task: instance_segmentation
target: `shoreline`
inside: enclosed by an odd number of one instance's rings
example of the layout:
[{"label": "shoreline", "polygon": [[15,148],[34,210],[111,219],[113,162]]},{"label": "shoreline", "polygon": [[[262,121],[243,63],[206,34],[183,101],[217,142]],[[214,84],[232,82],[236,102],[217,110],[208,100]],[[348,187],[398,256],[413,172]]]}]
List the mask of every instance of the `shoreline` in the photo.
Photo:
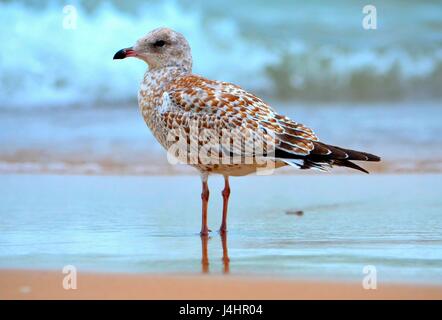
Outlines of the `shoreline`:
[{"label": "shoreline", "polygon": [[[18,174],[81,175],[104,176],[110,175],[133,176],[177,176],[198,175],[194,168],[184,164],[172,166],[166,163],[162,164],[156,159],[151,159],[153,164],[140,164],[120,163],[107,160],[91,162],[53,161],[46,162],[42,161],[12,161],[9,159],[5,161],[0,159],[0,174]],[[421,160],[417,161],[406,159],[400,159],[394,160],[388,159],[378,163],[361,162],[360,164],[371,174],[396,174],[400,175],[405,174],[438,174],[442,173],[442,159]],[[310,175],[318,174],[318,172],[310,170],[301,170],[288,166],[276,169],[271,175],[285,175],[289,176]],[[328,173],[339,175],[346,175],[361,174],[361,173],[347,168],[333,167]],[[150,163],[149,159],[146,159],[145,163]]]},{"label": "shoreline", "polygon": [[[2,130],[0,137],[0,173],[43,173],[60,174],[71,173],[104,175],[108,174],[171,175],[189,174],[195,170],[182,164],[178,166],[169,164],[165,150],[159,145],[142,120],[137,108],[73,108],[65,109],[13,112],[0,111],[0,126]],[[362,166],[372,173],[442,173],[442,152],[434,146],[442,146],[442,134],[438,118],[442,110],[435,101],[425,106],[408,105],[401,107],[401,113],[395,107],[381,104],[376,106],[367,105],[356,108],[349,108],[333,104],[321,107],[285,104],[281,106],[281,113],[298,121],[313,129],[321,141],[350,149],[364,151],[381,156],[382,162],[370,163],[361,162]],[[303,175],[308,173],[291,168],[277,169],[276,174]],[[333,168],[332,173],[352,173],[349,169]],[[350,122],[352,126],[342,126],[335,123]],[[25,129],[17,131],[16,123]]]},{"label": "shoreline", "polygon": [[390,283],[386,284],[378,283],[377,289],[366,290],[362,287],[362,283],[352,282],[294,280],[251,277],[193,275],[123,274],[101,273],[78,273],[77,278],[77,288],[69,290],[63,289],[63,273],[54,271],[24,270],[10,269],[12,270],[0,270],[0,299],[12,300],[19,299],[162,299],[179,299],[206,300],[223,299],[283,299],[287,300],[306,299],[318,299],[322,300],[339,299],[442,299],[442,286],[414,284],[408,284]]}]

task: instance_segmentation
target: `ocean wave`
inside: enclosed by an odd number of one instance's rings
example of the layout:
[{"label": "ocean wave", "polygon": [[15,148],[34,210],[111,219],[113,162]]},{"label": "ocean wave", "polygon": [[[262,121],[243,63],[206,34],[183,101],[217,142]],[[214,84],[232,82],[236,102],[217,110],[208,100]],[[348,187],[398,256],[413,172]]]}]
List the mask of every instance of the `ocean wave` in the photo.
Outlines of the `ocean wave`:
[{"label": "ocean wave", "polygon": [[[404,43],[387,45],[381,40],[368,47],[354,45],[355,36],[347,32],[350,39],[345,43],[346,32],[339,33],[339,41],[324,44],[301,36],[289,37],[278,33],[279,24],[266,26],[274,29],[275,37],[259,36],[262,30],[237,17],[231,18],[227,15],[212,15],[208,7],[185,7],[173,1],[167,1],[155,4],[139,2],[136,10],[123,10],[111,2],[98,1],[92,10],[83,4],[76,5],[77,19],[75,29],[63,29],[63,20],[66,16],[61,3],[51,2],[40,8],[21,2],[0,2],[0,18],[4,27],[0,28],[0,39],[2,46],[0,53],[0,108],[59,107],[77,105],[118,104],[135,100],[138,84],[146,68],[142,62],[137,60],[118,62],[111,60],[115,51],[133,44],[135,40],[150,30],[160,26],[168,26],[185,34],[191,44],[194,58],[194,72],[208,77],[235,82],[248,89],[271,98],[313,100],[395,100],[409,98],[435,99],[442,97],[442,52],[438,38],[417,50]],[[311,30],[311,19],[305,22]]]}]

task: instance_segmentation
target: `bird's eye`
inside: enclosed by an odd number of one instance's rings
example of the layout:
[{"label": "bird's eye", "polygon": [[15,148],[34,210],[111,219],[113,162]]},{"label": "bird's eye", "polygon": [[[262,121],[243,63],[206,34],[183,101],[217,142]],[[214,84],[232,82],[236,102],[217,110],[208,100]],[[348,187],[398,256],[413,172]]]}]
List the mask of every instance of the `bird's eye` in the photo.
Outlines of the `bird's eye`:
[{"label": "bird's eye", "polygon": [[167,43],[163,40],[158,40],[152,44],[156,47],[162,47]]}]

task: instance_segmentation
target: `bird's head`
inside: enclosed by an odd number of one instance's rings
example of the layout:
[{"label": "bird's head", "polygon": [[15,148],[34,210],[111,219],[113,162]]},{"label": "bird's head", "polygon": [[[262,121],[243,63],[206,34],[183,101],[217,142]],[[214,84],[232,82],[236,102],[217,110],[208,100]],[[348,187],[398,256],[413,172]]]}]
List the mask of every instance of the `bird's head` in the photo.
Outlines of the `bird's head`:
[{"label": "bird's head", "polygon": [[134,46],[120,50],[114,55],[113,59],[123,59],[129,57],[135,57],[144,61],[148,64],[150,69],[160,68],[174,66],[186,68],[190,71],[192,64],[192,60],[190,47],[187,41],[182,34],[168,28],[159,28],[153,30],[136,42]]}]

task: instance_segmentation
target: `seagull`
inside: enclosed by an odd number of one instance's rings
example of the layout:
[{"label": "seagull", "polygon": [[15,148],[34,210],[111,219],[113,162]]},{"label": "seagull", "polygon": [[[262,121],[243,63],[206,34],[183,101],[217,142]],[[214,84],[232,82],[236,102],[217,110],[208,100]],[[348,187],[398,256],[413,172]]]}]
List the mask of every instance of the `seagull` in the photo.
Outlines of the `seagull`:
[{"label": "seagull", "polygon": [[261,99],[253,94],[232,83],[211,80],[192,73],[192,58],[190,45],[182,34],[168,28],[157,28],[138,40],[132,47],[122,49],[115,53],[113,59],[123,59],[129,57],[134,57],[146,62],[148,66],[138,92],[138,103],[140,112],[156,139],[166,150],[194,167],[199,171],[202,181],[202,217],[201,236],[209,236],[207,215],[209,196],[208,177],[212,174],[224,175],[222,222],[219,231],[222,235],[227,232],[227,216],[230,191],[229,176],[245,176],[273,164],[273,169],[289,165],[301,169],[316,169],[327,172],[332,166],[342,166],[368,173],[369,172],[351,161],[380,161],[380,157],[368,153],[346,149],[321,142],[311,129],[278,113]]}]

